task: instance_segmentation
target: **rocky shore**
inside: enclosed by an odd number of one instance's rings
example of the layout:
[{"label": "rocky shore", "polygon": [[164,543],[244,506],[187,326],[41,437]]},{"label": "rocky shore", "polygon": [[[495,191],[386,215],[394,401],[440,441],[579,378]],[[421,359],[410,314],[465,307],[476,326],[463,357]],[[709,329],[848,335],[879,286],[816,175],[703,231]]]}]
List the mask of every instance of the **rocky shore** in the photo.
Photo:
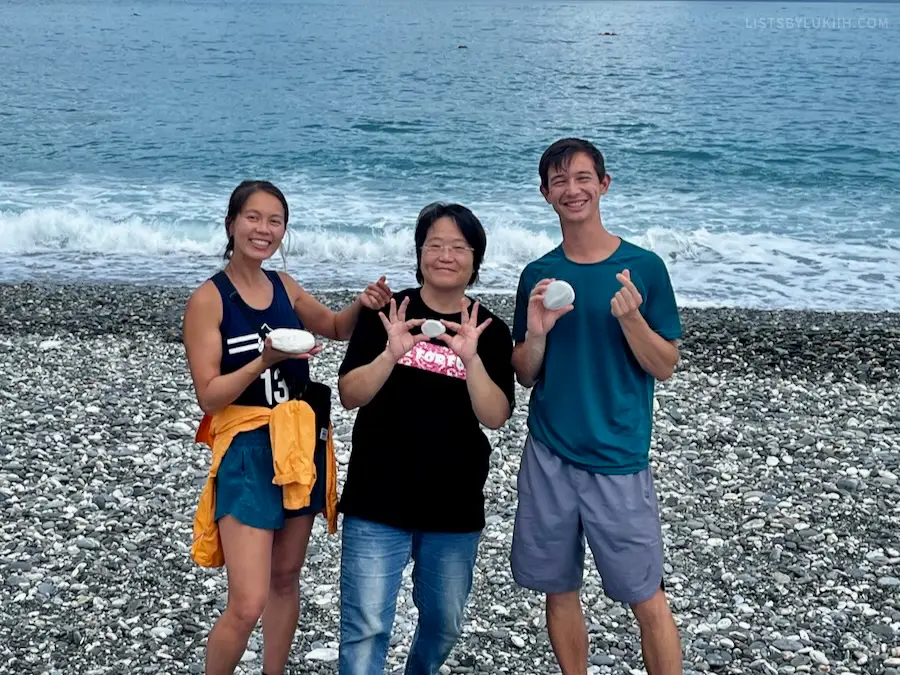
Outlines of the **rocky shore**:
[{"label": "rocky shore", "polygon": [[[900,674],[900,315],[685,309],[682,365],[674,378],[659,386],[652,457],[667,547],[667,589],[682,634],[686,671],[783,675],[815,672]],[[0,285],[0,673],[201,673],[205,635],[224,603],[225,573],[195,567],[188,554],[194,508],[208,466],[209,452],[191,441],[199,418],[180,341],[180,318],[188,290],[168,288]],[[507,562],[515,505],[515,479],[525,428],[527,391],[519,389],[517,411],[509,424],[491,435],[496,449],[486,492],[488,515],[463,639],[444,670],[449,673],[558,673],[545,632],[542,598],[515,586]],[[339,536],[329,537],[318,522],[302,579],[303,609],[289,673],[336,673]],[[592,673],[631,673],[643,670],[637,629],[627,608],[609,602],[592,567],[582,594],[590,632]],[[389,672],[398,672],[416,620],[407,578],[398,609]],[[333,343],[315,360],[314,377],[333,386],[344,345]],[[353,414],[343,410],[335,397],[334,420],[342,468],[349,457]],[[241,670],[260,673],[261,638],[255,633]],[[512,297],[487,296],[482,300],[502,316],[511,319]],[[348,298],[332,293],[321,299],[336,307]]]}]

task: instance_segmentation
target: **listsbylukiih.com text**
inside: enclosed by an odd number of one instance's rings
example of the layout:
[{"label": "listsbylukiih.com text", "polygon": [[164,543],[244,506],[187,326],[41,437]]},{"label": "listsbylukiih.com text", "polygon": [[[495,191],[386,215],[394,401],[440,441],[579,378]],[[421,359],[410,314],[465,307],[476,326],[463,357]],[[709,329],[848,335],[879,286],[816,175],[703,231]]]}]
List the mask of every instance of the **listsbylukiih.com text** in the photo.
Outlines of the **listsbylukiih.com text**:
[{"label": "listsbylukiih.com text", "polygon": [[786,29],[837,30],[844,29],[846,30],[888,28],[888,19],[883,17],[876,18],[842,17],[758,17],[746,19],[746,27],[754,29]]}]

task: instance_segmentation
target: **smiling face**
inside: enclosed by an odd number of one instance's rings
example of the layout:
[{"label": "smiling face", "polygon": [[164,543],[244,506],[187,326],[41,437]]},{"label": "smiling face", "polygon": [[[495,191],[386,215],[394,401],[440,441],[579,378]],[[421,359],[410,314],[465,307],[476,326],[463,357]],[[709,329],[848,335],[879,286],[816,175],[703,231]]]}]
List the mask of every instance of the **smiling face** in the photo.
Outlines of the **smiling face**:
[{"label": "smiling face", "polygon": [[256,191],[246,201],[240,211],[228,227],[229,235],[234,237],[234,251],[250,259],[265,260],[272,256],[278,249],[283,239],[286,228],[284,208],[279,199],[265,191]]},{"label": "smiling face", "polygon": [[473,274],[474,268],[473,249],[454,220],[447,215],[434,221],[429,229],[422,247],[420,267],[425,284],[444,291],[466,288]]},{"label": "smiling face", "polygon": [[541,191],[548,203],[552,205],[563,223],[572,224],[583,223],[599,215],[599,197],[607,192],[610,180],[609,174],[605,174],[602,179],[598,175],[594,161],[587,153],[579,152],[557,167],[551,167],[548,172],[546,186],[541,186]]}]

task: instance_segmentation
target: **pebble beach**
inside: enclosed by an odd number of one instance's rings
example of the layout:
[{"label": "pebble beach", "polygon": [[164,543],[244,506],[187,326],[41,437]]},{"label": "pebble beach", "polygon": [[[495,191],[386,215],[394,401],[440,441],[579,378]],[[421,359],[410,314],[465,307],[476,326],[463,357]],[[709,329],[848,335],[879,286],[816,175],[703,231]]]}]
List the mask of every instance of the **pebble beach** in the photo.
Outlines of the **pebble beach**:
[{"label": "pebble beach", "polygon": [[[652,457],[666,543],[666,587],[682,637],[685,671],[771,675],[826,672],[900,675],[900,314],[683,309],[682,363],[673,378],[657,387]],[[209,450],[192,442],[199,417],[180,339],[181,315],[189,290],[168,287],[0,285],[0,674],[73,674],[84,675],[202,673],[205,636],[225,603],[225,571],[199,568],[189,557],[193,512],[209,466]],[[558,674],[546,634],[542,598],[515,585],[508,561],[516,499],[516,474],[525,430],[528,392],[520,388],[513,420],[491,435],[494,451],[486,493],[488,521],[483,537],[463,636],[442,673]],[[319,518],[302,576],[301,616],[288,673],[337,673],[340,536],[330,536]],[[582,596],[590,635],[591,673],[643,673],[638,630],[628,608],[609,601],[590,562]],[[333,419],[340,469],[347,467],[354,414],[339,407],[335,376],[345,345],[329,342],[313,363],[313,376],[334,388]],[[408,568],[386,672],[400,673],[415,624]],[[238,672],[258,674],[261,669],[262,639],[256,632]],[[511,322],[512,297],[488,295],[482,302]],[[318,297],[335,308],[349,296],[332,293]]]}]

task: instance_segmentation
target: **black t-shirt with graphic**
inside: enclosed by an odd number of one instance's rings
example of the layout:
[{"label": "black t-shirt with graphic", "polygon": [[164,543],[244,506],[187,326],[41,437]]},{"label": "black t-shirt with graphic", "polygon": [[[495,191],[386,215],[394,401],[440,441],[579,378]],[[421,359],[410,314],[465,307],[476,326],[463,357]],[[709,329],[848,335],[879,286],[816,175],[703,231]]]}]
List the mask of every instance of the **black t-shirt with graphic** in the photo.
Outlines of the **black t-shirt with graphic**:
[{"label": "black t-shirt with graphic", "polygon": [[[465,366],[442,340],[421,341],[397,363],[387,381],[375,397],[358,411],[352,439],[353,443],[347,478],[338,508],[345,514],[403,529],[444,532],[470,532],[482,529],[485,525],[483,488],[489,471],[490,444],[476,417],[467,388]],[[479,338],[478,353],[488,374],[505,394],[512,408],[515,402],[511,331],[503,321],[480,304],[478,324],[491,317],[492,321]],[[371,362],[386,349],[387,334],[377,312],[363,308],[339,371],[340,376]],[[398,307],[408,295],[407,319],[427,318],[460,322],[460,314],[441,314],[429,308],[421,299],[418,287],[393,294]]]}]

